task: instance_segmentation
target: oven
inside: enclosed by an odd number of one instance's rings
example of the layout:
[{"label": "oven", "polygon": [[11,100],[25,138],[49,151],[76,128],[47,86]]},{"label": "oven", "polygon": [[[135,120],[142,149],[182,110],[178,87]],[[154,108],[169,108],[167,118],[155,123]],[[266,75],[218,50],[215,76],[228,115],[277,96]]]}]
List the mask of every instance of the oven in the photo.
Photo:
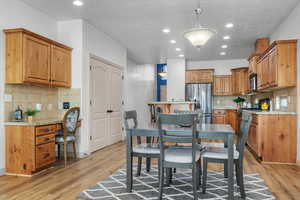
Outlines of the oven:
[{"label": "oven", "polygon": [[253,92],[257,91],[257,74],[253,73],[254,74],[251,74],[249,78],[250,78],[250,88],[251,92]]}]

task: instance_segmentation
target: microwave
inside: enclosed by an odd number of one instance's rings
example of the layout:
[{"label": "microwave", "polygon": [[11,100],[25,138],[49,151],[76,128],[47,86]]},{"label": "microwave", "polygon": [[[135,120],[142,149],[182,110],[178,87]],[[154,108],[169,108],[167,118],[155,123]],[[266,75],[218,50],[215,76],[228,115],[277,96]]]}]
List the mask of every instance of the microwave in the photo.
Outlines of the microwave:
[{"label": "microwave", "polygon": [[254,73],[252,74],[251,74],[249,78],[250,80],[250,91],[253,92],[257,91],[257,75],[258,74]]}]

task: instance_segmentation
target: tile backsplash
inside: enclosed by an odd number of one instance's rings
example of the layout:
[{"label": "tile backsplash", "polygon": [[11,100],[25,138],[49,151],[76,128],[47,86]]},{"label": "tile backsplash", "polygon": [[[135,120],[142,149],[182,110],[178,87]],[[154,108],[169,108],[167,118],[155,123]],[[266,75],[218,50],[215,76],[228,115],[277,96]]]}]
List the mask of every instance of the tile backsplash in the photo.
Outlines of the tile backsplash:
[{"label": "tile backsplash", "polygon": [[71,106],[80,106],[80,89],[51,88],[40,86],[15,85],[14,85],[6,85],[5,90],[5,94],[12,97],[10,102],[5,102],[5,121],[12,121],[12,112],[16,110],[19,105],[23,112],[30,108],[36,108],[36,104],[41,104],[42,108],[40,112],[36,115],[36,120],[53,119],[58,119],[62,118],[65,112],[62,108],[62,102],[66,101],[70,102]]},{"label": "tile backsplash", "polygon": [[[218,108],[222,108],[222,107],[226,108],[230,107],[235,108],[237,107],[236,103],[233,100],[238,97],[236,96],[214,96],[213,99],[213,107]],[[246,99],[246,102],[250,102],[250,99],[246,96],[240,96],[245,99]]]},{"label": "tile backsplash", "polygon": [[[278,90],[270,91],[271,92],[262,93],[255,95],[251,97],[252,102],[254,102],[256,100],[268,98],[273,101],[273,110],[280,111],[293,112],[297,112],[297,88],[295,87],[291,87],[293,88],[286,88]],[[287,100],[287,106],[280,106],[281,102],[279,102],[284,100]],[[279,106],[278,108],[276,105],[276,104]]]}]

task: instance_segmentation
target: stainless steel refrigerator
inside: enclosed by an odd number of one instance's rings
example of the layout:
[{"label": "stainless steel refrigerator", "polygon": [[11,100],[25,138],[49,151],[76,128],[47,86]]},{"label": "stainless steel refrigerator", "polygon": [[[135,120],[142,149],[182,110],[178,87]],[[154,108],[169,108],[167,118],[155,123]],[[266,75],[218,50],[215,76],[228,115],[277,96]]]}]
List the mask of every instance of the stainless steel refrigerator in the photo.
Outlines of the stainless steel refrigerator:
[{"label": "stainless steel refrigerator", "polygon": [[196,102],[195,106],[195,110],[201,110],[203,114],[203,118],[202,123],[212,123],[212,84],[186,84],[185,97],[187,102],[188,101],[194,101]]}]

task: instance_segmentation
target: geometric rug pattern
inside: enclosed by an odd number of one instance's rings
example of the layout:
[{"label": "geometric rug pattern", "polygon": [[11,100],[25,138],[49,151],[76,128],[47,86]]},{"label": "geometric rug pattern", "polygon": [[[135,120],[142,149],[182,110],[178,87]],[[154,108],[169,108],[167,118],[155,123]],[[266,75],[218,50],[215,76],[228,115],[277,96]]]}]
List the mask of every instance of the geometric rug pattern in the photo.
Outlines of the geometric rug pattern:
[{"label": "geometric rug pattern", "polygon": [[[77,195],[78,198],[89,200],[153,200],[158,198],[158,183],[157,168],[152,165],[150,173],[143,171],[139,177],[134,176],[133,181],[133,189],[132,193],[127,193],[126,188],[126,169],[124,168],[120,169],[106,179],[98,183],[94,186]],[[177,172],[174,174],[172,183],[169,187],[165,186],[164,189],[164,200],[193,200],[191,170],[185,169],[177,169]],[[199,199],[212,200],[223,200],[227,199],[227,182],[222,171],[208,171],[207,187],[206,194],[203,194],[199,189]],[[264,181],[258,174],[245,174],[244,178],[246,193],[246,200],[274,200],[275,198],[269,190]],[[235,199],[241,199],[238,187],[235,182]]]}]

